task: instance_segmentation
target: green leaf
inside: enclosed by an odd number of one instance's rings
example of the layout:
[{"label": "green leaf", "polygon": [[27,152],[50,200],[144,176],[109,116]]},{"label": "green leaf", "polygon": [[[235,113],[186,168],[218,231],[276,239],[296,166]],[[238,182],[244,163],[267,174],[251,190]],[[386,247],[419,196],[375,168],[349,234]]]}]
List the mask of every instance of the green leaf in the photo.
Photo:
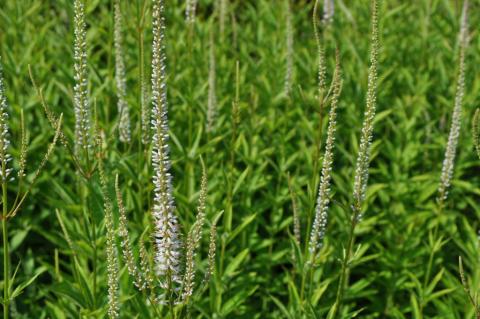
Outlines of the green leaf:
[{"label": "green leaf", "polygon": [[243,183],[249,171],[249,167],[247,167],[238,178],[235,183],[233,190],[233,194],[236,194],[240,186],[244,184]]},{"label": "green leaf", "polygon": [[413,311],[413,318],[418,319],[422,319],[422,313],[421,313],[419,305],[416,298],[415,294],[411,293],[413,294],[410,294],[410,303],[412,307]]},{"label": "green leaf", "polygon": [[45,267],[40,267],[35,274],[26,281],[22,283],[18,286],[15,288],[10,297],[11,301],[12,300],[22,293],[24,289],[32,284],[37,278],[39,276],[47,270]]},{"label": "green leaf", "polygon": [[294,318],[287,309],[282,302],[272,295],[269,294],[269,296],[284,315],[285,317],[290,319],[294,319]]},{"label": "green leaf", "polygon": [[249,250],[250,249],[246,248],[231,260],[225,270],[224,275],[228,277],[233,275],[233,274],[239,266],[247,256],[249,252]]},{"label": "green leaf", "polygon": [[244,303],[246,299],[250,296],[258,289],[258,285],[256,285],[248,290],[246,289],[242,290],[237,293],[231,298],[226,301],[223,307],[221,312],[223,316],[227,316],[228,315],[242,304]]},{"label": "green leaf", "polygon": [[245,218],[241,225],[235,228],[228,237],[226,242],[227,244],[231,242],[234,239],[256,218],[257,214],[253,214]]}]

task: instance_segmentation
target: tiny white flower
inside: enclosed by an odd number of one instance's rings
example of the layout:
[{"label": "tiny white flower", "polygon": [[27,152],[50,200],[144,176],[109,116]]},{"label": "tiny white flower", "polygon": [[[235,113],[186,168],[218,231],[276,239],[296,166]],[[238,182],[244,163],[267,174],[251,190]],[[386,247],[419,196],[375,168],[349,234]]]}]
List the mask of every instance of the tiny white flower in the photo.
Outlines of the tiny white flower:
[{"label": "tiny white flower", "polygon": [[0,163],[1,167],[0,172],[0,177],[1,181],[6,182],[10,180],[9,176],[11,175],[12,169],[8,167],[9,163],[12,159],[12,158],[8,151],[10,144],[10,139],[8,121],[9,116],[7,110],[8,106],[5,89],[3,75],[3,69],[1,63],[1,57],[0,60]]},{"label": "tiny white flower", "polygon": [[74,89],[75,132],[75,148],[78,155],[84,150],[89,148],[90,142],[90,108],[88,98],[88,84],[87,79],[88,75],[87,68],[87,57],[86,28],[84,4],[82,0],[74,0],[74,32],[75,36],[74,41],[74,78],[75,82]]},{"label": "tiny white flower", "polygon": [[180,263],[182,246],[179,227],[173,195],[172,176],[169,171],[171,166],[168,142],[169,138],[168,127],[168,109],[166,83],[166,71],[164,46],[165,38],[164,0],[155,0],[153,8],[153,37],[152,60],[152,129],[153,133],[152,142],[152,163],[154,170],[153,178],[154,190],[154,201],[153,214],[155,222],[156,268],[157,274],[164,277],[162,283],[164,289],[175,289],[174,284],[181,283]]}]

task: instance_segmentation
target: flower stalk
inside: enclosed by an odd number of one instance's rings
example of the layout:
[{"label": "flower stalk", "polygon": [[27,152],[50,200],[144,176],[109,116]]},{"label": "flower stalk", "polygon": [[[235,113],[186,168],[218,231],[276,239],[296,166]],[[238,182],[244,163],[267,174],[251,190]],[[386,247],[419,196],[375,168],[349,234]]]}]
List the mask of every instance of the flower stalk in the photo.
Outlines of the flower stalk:
[{"label": "flower stalk", "polygon": [[87,28],[85,20],[85,6],[83,0],[74,0],[74,77],[75,81],[74,90],[75,129],[75,149],[77,157],[83,156],[88,166],[89,160],[88,150],[90,146],[90,107],[88,99],[88,86],[87,53],[86,32]]},{"label": "flower stalk", "polygon": [[460,37],[459,70],[454,106],[451,125],[441,173],[437,199],[440,209],[441,210],[448,195],[448,191],[453,176],[456,153],[461,126],[462,107],[465,88],[465,53],[468,42],[468,0],[465,0],[463,6],[461,22]]},{"label": "flower stalk", "polygon": [[372,13],[371,20],[371,41],[370,64],[368,76],[368,82],[365,113],[362,128],[358,155],[356,165],[353,190],[353,199],[350,225],[346,247],[344,251],[336,298],[335,302],[329,313],[329,318],[340,318],[342,315],[342,307],[344,292],[347,285],[349,269],[352,258],[353,250],[355,239],[355,230],[362,217],[361,212],[365,198],[369,173],[370,157],[370,150],[373,137],[373,127],[376,110],[378,67],[379,35],[378,26],[378,0],[371,0]]},{"label": "flower stalk", "polygon": [[114,6],[114,35],[115,57],[115,78],[116,84],[117,106],[119,117],[119,122],[118,126],[119,132],[119,138],[121,142],[130,143],[131,139],[130,124],[129,106],[126,100],[127,90],[125,65],[123,47],[123,35],[122,31],[123,23],[120,0],[116,0]]},{"label": "flower stalk", "polygon": [[[156,256],[155,260],[157,275],[162,277],[162,286],[166,291],[167,298],[171,297],[176,285],[182,282],[180,271],[181,249],[182,245],[173,194],[172,177],[170,171],[169,146],[167,90],[166,81],[165,46],[165,20],[164,15],[165,5],[163,0],[155,0],[153,7],[153,30],[152,61],[152,129],[153,133],[152,142],[152,163],[154,170],[153,178],[154,190],[154,199],[153,214],[155,226],[155,234]],[[169,301],[172,306],[172,298]]]}]

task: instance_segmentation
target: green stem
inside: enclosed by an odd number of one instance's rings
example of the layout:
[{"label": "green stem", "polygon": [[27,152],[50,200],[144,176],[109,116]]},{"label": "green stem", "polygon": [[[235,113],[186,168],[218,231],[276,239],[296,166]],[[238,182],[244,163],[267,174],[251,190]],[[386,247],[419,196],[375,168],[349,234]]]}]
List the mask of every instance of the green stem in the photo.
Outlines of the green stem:
[{"label": "green stem", "polygon": [[[3,260],[4,266],[4,310],[4,319],[8,319],[9,294],[9,247],[8,240],[7,217],[8,212],[7,201],[7,187],[5,179],[2,184],[2,201],[3,209],[2,224],[3,242],[4,256]],[[3,167],[3,172],[6,172],[5,167]]]},{"label": "green stem", "polygon": [[[307,234],[310,234],[312,226],[313,216],[313,212],[315,208],[316,200],[316,187],[318,180],[318,176],[317,172],[319,169],[320,153],[322,145],[323,127],[324,94],[322,90],[319,90],[319,123],[318,133],[315,138],[314,144],[313,163],[313,177],[311,180],[311,185],[312,195],[310,199],[311,205],[307,218]],[[311,256],[310,261],[311,263],[307,272],[307,274],[302,277],[301,292],[301,300],[303,304],[305,295],[306,281],[308,276],[310,287],[311,287],[313,280],[313,264],[316,258],[316,254],[315,256]],[[304,252],[304,256],[309,256],[309,247],[308,243],[310,237],[306,236],[305,241]]]},{"label": "green stem", "polygon": [[338,312],[341,316],[341,308],[348,274],[348,270],[349,264],[351,260],[352,251],[354,244],[354,240],[355,238],[354,233],[357,223],[358,213],[355,211],[352,217],[351,224],[347,246],[344,258],[342,263],[342,267],[338,285],[336,300],[332,310],[333,312],[331,318],[336,318]]},{"label": "green stem", "polygon": [[96,308],[96,303],[97,281],[97,261],[98,257],[97,246],[97,235],[96,224],[90,204],[89,197],[89,192],[88,183],[92,180],[88,179],[81,181],[80,189],[82,204],[83,207],[86,207],[86,216],[84,212],[85,223],[88,228],[87,233],[91,235],[89,235],[90,244],[92,248],[93,252],[92,261],[93,283],[93,291],[94,301],[93,307]]},{"label": "green stem", "polygon": [[161,318],[162,316],[159,310],[158,309],[156,302],[153,298],[152,300],[151,294],[145,292],[144,294],[146,297],[150,302],[150,303],[153,307],[155,313],[157,317],[157,318]]},{"label": "green stem", "polygon": [[97,242],[96,229],[96,225],[92,211],[90,207],[90,202],[88,198],[89,198],[87,193],[86,201],[89,217],[90,217],[92,234],[93,258],[92,267],[93,265],[93,287],[94,303],[94,307],[96,306],[95,299],[96,301],[97,283],[97,254],[98,256],[97,249]]},{"label": "green stem", "polygon": [[[438,223],[434,225],[432,237],[432,248],[430,252],[427,268],[424,280],[420,305],[420,309],[421,313],[423,313],[425,294],[425,290],[429,282],[432,271],[434,259],[437,247],[438,237],[438,229],[439,225]],[[444,207],[443,194],[441,194],[440,200],[437,207],[437,216],[441,218],[443,211]]]}]

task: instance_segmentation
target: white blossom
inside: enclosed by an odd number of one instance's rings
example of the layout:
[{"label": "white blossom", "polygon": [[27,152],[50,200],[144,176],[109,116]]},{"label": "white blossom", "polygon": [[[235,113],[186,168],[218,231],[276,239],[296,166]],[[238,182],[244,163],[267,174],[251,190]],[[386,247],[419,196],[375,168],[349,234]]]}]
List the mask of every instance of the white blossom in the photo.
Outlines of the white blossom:
[{"label": "white blossom", "polygon": [[154,190],[154,199],[153,214],[155,222],[156,270],[158,275],[163,276],[162,287],[166,289],[172,289],[175,283],[181,283],[180,265],[182,245],[173,194],[172,183],[172,177],[170,170],[169,148],[168,143],[169,137],[168,129],[166,76],[165,53],[165,37],[164,0],[155,0],[153,8],[152,88],[152,129],[153,133],[152,142],[152,163],[154,170],[153,178]]},{"label": "white blossom", "polygon": [[462,105],[465,86],[465,52],[468,40],[468,21],[467,19],[468,1],[465,1],[463,8],[461,21],[460,42],[459,73],[457,83],[457,87],[451,125],[441,173],[440,182],[438,192],[438,199],[442,204],[447,198],[449,189],[453,175],[457,146],[460,133],[461,123]]},{"label": "white blossom", "polygon": [[333,19],[334,15],[334,0],[324,0],[323,5],[323,19],[324,23],[331,23]]},{"label": "white blossom", "polygon": [[292,88],[293,66],[294,60],[293,62],[294,50],[293,43],[294,39],[293,28],[292,16],[290,0],[287,0],[286,3],[286,60],[286,67],[284,85],[284,90],[287,97],[290,93]]},{"label": "white blossom", "polygon": [[368,77],[368,84],[365,113],[362,128],[358,155],[357,157],[353,190],[353,208],[356,220],[361,220],[361,207],[365,198],[369,174],[370,148],[373,137],[373,127],[376,110],[376,98],[378,71],[377,72],[378,58],[378,5],[375,5],[373,9],[374,11],[372,17],[372,45],[370,59],[370,65]]},{"label": "white blossom", "polygon": [[13,159],[9,153],[10,139],[8,121],[9,116],[7,111],[8,105],[6,95],[4,82],[3,75],[3,69],[1,63],[1,57],[0,59],[0,166],[1,164],[0,173],[0,177],[2,182],[4,183],[8,181],[12,171],[12,168],[9,168],[9,162]]},{"label": "white blossom", "polygon": [[198,0],[187,0],[186,3],[186,10],[185,12],[186,16],[186,20],[188,24],[193,24],[195,20],[196,14],[196,9]]},{"label": "white blossom", "polygon": [[210,46],[209,59],[210,57],[209,66],[208,89],[207,119],[207,132],[211,132],[214,127],[214,122],[217,111],[217,107],[216,84],[216,70],[215,47],[215,43],[213,37],[213,32],[210,36]]},{"label": "white blossom", "polygon": [[74,32],[75,36],[74,43],[74,77],[75,81],[74,90],[75,129],[75,147],[77,154],[88,149],[90,144],[90,108],[88,98],[87,65],[86,33],[85,10],[83,0],[74,0]]},{"label": "white blossom", "polygon": [[115,57],[115,74],[117,102],[117,107],[119,115],[119,135],[120,141],[127,143],[131,142],[129,107],[126,98],[127,91],[125,66],[123,48],[123,37],[122,30],[123,22],[120,4],[119,0],[115,1],[114,26],[114,35]]},{"label": "white blossom", "polygon": [[329,113],[329,125],[328,125],[325,151],[318,194],[314,220],[310,236],[309,247],[309,251],[312,258],[314,258],[317,250],[322,247],[322,240],[325,234],[328,218],[328,213],[331,178],[331,174],[334,156],[333,151],[335,140],[336,123],[338,100],[340,94],[341,84],[340,70],[338,54],[337,55],[336,69],[333,84],[333,92],[331,105]]}]

